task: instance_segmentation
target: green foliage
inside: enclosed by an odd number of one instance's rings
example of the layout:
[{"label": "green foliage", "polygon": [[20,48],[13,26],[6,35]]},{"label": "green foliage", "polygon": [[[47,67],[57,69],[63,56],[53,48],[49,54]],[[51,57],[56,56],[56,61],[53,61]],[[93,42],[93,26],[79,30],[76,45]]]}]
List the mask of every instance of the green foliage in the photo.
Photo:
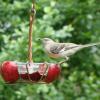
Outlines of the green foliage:
[{"label": "green foliage", "polygon": [[[60,59],[57,60],[49,58],[44,52],[41,45],[41,40],[40,42],[38,38],[49,37],[55,40],[56,41],[65,42],[84,43],[82,44],[100,41],[100,8],[99,4],[100,4],[99,0],[36,0],[36,9],[37,11],[36,18],[33,35],[33,58],[35,62],[45,62],[43,61],[54,62],[62,60]],[[32,99],[39,100],[93,100],[100,100],[100,54],[99,47],[94,47],[90,49],[86,49],[79,52],[75,55],[71,57],[72,58],[68,61],[68,65],[66,64],[62,65],[62,71],[61,75],[58,80],[56,80],[53,84],[47,85],[35,85],[37,84],[29,85],[21,84],[13,85],[7,85],[2,82],[1,77],[0,80],[0,100],[34,100]],[[29,21],[29,11],[31,7],[32,0],[0,0],[0,62],[7,60],[21,61],[26,62],[27,60],[28,37]]]}]

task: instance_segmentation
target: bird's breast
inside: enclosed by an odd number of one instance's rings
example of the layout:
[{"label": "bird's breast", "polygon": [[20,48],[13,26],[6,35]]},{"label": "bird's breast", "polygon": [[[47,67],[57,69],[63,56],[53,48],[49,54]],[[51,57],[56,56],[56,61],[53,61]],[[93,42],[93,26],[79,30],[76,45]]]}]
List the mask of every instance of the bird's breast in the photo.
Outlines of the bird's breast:
[{"label": "bird's breast", "polygon": [[61,55],[49,53],[48,55],[53,58],[59,58],[60,56]]}]

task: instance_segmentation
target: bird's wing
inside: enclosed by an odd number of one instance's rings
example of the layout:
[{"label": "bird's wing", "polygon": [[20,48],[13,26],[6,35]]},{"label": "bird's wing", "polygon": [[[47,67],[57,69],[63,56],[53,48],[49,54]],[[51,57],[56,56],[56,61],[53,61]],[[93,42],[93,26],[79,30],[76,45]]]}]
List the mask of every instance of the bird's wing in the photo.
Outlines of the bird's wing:
[{"label": "bird's wing", "polygon": [[79,45],[72,43],[66,43],[65,50],[69,50],[74,48],[79,47]]},{"label": "bird's wing", "polygon": [[72,43],[66,43],[64,48],[60,51],[60,53],[65,51],[74,49],[75,48],[79,47],[79,45]]},{"label": "bird's wing", "polygon": [[65,44],[56,43],[52,46],[51,47],[50,49],[51,53],[55,54],[59,54],[59,53],[65,46]]}]

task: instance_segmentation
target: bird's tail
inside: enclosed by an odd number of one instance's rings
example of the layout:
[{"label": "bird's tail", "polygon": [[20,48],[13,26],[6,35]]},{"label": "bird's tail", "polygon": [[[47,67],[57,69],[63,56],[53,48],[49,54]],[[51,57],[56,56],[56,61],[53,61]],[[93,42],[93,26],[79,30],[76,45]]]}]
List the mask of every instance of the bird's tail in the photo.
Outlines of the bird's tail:
[{"label": "bird's tail", "polygon": [[94,43],[83,45],[82,48],[90,47],[93,46],[100,45],[100,42],[96,43]]}]

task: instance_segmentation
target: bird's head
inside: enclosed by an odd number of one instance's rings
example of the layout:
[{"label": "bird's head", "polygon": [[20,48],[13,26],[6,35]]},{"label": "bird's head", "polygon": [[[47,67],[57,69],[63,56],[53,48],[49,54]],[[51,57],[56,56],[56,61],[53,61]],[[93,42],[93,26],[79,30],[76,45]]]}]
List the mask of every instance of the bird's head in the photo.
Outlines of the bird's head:
[{"label": "bird's head", "polygon": [[53,39],[47,38],[43,38],[42,41],[43,44],[48,44],[55,41],[51,40]]}]

